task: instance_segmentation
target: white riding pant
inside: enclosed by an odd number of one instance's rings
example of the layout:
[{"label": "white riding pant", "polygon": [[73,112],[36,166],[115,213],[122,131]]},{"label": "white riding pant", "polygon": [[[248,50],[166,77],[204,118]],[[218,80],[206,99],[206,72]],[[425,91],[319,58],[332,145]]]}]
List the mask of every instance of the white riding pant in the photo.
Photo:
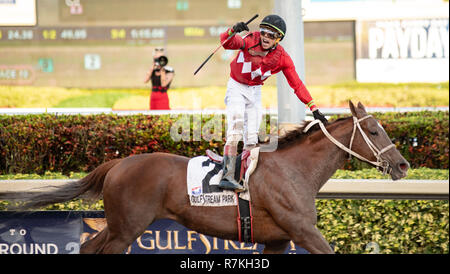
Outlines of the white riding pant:
[{"label": "white riding pant", "polygon": [[255,86],[250,86],[242,84],[231,78],[228,82],[225,99],[227,118],[227,129],[226,144],[236,146],[243,136],[244,146],[255,145],[258,143],[258,134],[262,118],[261,87],[261,85]]}]

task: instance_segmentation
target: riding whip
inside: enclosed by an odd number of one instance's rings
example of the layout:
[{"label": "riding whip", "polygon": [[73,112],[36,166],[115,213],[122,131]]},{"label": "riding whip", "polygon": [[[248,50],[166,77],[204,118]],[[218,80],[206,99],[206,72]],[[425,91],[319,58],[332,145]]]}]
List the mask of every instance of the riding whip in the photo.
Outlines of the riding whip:
[{"label": "riding whip", "polygon": [[[233,37],[236,33],[231,34],[226,40],[217,47],[206,59],[198,68],[194,73],[195,76],[197,73],[209,60],[221,47]],[[250,20],[245,23],[247,26],[250,23],[260,15],[256,14]]]}]

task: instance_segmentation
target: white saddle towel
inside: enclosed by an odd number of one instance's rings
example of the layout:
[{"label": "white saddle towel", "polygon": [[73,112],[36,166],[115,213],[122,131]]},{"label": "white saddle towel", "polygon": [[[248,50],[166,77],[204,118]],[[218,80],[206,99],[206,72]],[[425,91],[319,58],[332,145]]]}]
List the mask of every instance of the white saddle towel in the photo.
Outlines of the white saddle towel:
[{"label": "white saddle towel", "polygon": [[[206,156],[199,156],[191,159],[188,164],[187,171],[187,193],[190,199],[190,204],[193,206],[237,206],[237,194],[233,191],[227,190],[223,190],[218,187],[223,174],[222,165],[211,160]],[[244,186],[247,190],[239,193],[240,198],[250,201],[249,183],[248,185],[250,176],[256,168],[259,154],[259,147],[252,150],[248,159],[250,162],[244,178]]]}]

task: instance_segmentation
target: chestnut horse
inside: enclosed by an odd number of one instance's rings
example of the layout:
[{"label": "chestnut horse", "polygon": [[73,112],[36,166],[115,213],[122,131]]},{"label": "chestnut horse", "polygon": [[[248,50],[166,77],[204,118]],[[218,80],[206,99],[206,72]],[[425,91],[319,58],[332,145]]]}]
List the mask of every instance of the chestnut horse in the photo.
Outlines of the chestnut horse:
[{"label": "chestnut horse", "polygon": [[[249,181],[252,207],[255,242],[265,244],[264,253],[283,253],[291,240],[311,253],[334,253],[316,226],[317,221],[315,199],[319,190],[336,171],[343,166],[350,152],[354,155],[389,173],[394,181],[406,176],[409,165],[392,143],[383,128],[367,112],[360,102],[356,108],[350,101],[350,107],[353,117],[339,119],[321,128],[316,126],[305,133],[304,125],[288,133],[278,141],[278,147],[275,152],[261,153],[257,167]],[[36,207],[70,200],[83,194],[97,198],[103,193],[105,215],[107,222],[106,228],[81,246],[80,253],[122,253],[155,220],[164,218],[174,220],[188,228],[203,234],[231,240],[238,240],[237,213],[236,207],[191,207],[187,193],[186,178],[189,158],[165,153],[153,153],[132,156],[127,158],[113,160],[102,164],[84,178],[52,191],[20,198],[28,202],[25,206]],[[330,137],[326,137],[325,132],[335,140],[330,142]],[[0,194],[0,198],[9,199],[4,195]]]}]

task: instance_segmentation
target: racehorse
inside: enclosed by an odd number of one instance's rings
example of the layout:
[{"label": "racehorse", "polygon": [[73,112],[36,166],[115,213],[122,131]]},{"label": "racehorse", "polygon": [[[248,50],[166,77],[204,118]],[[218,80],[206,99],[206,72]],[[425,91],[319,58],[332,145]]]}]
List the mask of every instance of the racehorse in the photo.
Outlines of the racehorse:
[{"label": "racehorse", "polygon": [[[315,199],[319,190],[336,171],[343,166],[349,154],[353,155],[390,174],[393,181],[406,176],[409,164],[399,152],[377,120],[367,114],[364,106],[360,102],[356,108],[350,100],[349,105],[353,117],[341,118],[326,125],[317,120],[309,122],[279,138],[277,151],[260,154],[257,167],[250,179],[249,187],[253,217],[253,233],[254,241],[265,245],[263,253],[283,253],[291,240],[311,253],[333,253],[332,249],[315,225],[317,221]],[[83,194],[92,198],[98,198],[102,193],[107,226],[92,239],[82,244],[79,253],[123,253],[128,246],[140,236],[151,223],[158,219],[171,219],[187,227],[200,233],[225,239],[238,240],[237,211],[235,207],[191,207],[187,192],[186,178],[189,158],[165,153],[150,153],[131,156],[123,159],[116,159],[102,164],[84,178],[48,192],[17,197],[26,202],[25,206],[31,208],[71,200]],[[8,194],[0,195],[0,199],[9,199]]]}]

